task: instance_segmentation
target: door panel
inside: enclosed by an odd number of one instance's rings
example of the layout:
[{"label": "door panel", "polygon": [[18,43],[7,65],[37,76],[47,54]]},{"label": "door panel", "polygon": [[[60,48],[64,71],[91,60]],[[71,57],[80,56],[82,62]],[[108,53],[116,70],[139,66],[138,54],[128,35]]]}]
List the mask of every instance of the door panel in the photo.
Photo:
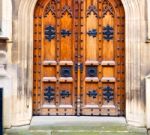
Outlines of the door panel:
[{"label": "door panel", "polygon": [[83,63],[83,71],[81,74],[81,115],[124,115],[124,107],[125,106],[124,99],[125,96],[124,89],[125,82],[124,77],[124,61],[125,63],[124,54],[124,14],[122,4],[117,1],[113,0],[99,0],[101,1],[95,0],[85,0],[81,5],[81,34],[82,32],[81,39],[81,48],[83,48],[81,51],[81,56],[83,56],[81,59],[81,63]]},{"label": "door panel", "polygon": [[34,63],[33,70],[34,68],[33,77],[33,114],[36,115],[105,115],[109,116],[124,115],[125,101],[125,27],[125,22],[123,6],[119,0],[39,0],[36,6],[34,16],[34,57],[33,59]]},{"label": "door panel", "polygon": [[77,86],[77,74],[75,73],[74,66],[77,60],[76,58],[77,50],[74,48],[77,48],[75,32],[78,30],[76,24],[79,20],[75,18],[75,10],[77,10],[78,6],[73,0],[65,1],[66,0],[61,1],[55,0],[40,0],[37,4],[37,9],[35,10],[34,25],[34,45],[39,47],[34,50],[34,57],[35,55],[34,62],[35,60],[34,68],[35,72],[34,73],[34,99],[33,106],[35,115],[75,115],[76,111],[76,104],[75,106],[76,98],[76,92],[75,90]]}]

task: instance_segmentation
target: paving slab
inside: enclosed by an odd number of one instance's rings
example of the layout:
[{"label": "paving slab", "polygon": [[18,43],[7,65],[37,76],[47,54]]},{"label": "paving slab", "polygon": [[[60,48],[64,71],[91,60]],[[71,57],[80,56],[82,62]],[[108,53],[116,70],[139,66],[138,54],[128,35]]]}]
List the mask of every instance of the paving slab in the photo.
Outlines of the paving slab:
[{"label": "paving slab", "polygon": [[33,132],[28,129],[30,128],[19,127],[18,128],[14,128],[5,130],[5,134],[3,135],[51,135],[51,131],[35,131]]},{"label": "paving slab", "polygon": [[99,132],[53,132],[52,135],[100,135]]},{"label": "paving slab", "polygon": [[135,127],[131,126],[127,126],[127,130],[130,132],[141,133],[147,133],[147,129],[145,128]]},{"label": "paving slab", "polygon": [[93,125],[95,126],[91,125],[92,126],[88,125],[87,124],[86,122],[85,125],[78,124],[78,126],[70,125],[71,126],[66,125],[62,126],[34,126],[30,127],[30,129],[31,131],[36,130],[74,130],[72,131],[81,130],[88,131],[92,130],[97,131],[127,131],[127,127],[125,126],[116,125],[116,126],[110,124],[104,125],[105,124],[101,125]]},{"label": "paving slab", "polygon": [[125,132],[120,133],[112,132],[108,133],[104,132],[106,133],[92,132],[67,132],[69,133],[63,132],[55,132],[51,134],[54,135],[145,135],[147,134],[137,133],[123,133]]},{"label": "paving slab", "polygon": [[114,132],[109,132],[111,133],[101,133],[98,135],[148,135],[145,133],[133,133],[125,132],[127,133],[122,132],[118,133]]}]

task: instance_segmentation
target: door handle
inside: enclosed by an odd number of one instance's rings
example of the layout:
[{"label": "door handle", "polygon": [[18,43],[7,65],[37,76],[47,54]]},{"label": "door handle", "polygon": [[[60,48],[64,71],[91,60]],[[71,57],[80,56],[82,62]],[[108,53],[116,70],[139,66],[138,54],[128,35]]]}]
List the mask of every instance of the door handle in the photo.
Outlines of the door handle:
[{"label": "door handle", "polygon": [[81,63],[76,63],[75,66],[75,72],[76,72],[80,69],[81,72],[83,72],[83,64]]}]

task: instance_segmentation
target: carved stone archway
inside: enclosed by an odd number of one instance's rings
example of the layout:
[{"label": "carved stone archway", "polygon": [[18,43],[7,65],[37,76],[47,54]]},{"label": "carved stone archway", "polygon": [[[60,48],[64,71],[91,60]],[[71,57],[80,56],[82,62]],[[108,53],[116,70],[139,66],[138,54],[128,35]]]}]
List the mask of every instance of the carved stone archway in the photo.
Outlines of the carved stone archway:
[{"label": "carved stone archway", "polygon": [[[144,0],[130,0],[122,0],[125,9],[126,17],[126,96],[126,119],[128,123],[137,126],[145,126],[145,115],[144,92],[144,88],[141,82],[142,77],[141,76],[141,50],[142,44],[145,39],[142,34],[145,30],[143,24],[144,26],[144,16],[141,16],[145,13],[144,6]],[[38,0],[21,0],[18,15],[18,31],[17,35],[18,43],[17,41],[18,47],[18,54],[19,74],[18,85],[19,96],[16,94],[13,101],[13,103],[23,107],[19,108],[15,107],[13,114],[13,126],[25,124],[29,124],[32,117],[32,84],[33,77],[32,73],[33,61],[33,16],[35,5]]]}]

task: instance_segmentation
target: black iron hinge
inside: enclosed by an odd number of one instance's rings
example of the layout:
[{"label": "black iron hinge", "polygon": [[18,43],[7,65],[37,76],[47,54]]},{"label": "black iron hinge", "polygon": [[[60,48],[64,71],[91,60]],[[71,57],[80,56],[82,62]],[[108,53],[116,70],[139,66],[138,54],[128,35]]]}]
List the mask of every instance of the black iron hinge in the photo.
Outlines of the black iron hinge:
[{"label": "black iron hinge", "polygon": [[76,63],[75,65],[75,69],[76,73],[80,68],[81,73],[83,70],[83,64],[81,63]]}]

